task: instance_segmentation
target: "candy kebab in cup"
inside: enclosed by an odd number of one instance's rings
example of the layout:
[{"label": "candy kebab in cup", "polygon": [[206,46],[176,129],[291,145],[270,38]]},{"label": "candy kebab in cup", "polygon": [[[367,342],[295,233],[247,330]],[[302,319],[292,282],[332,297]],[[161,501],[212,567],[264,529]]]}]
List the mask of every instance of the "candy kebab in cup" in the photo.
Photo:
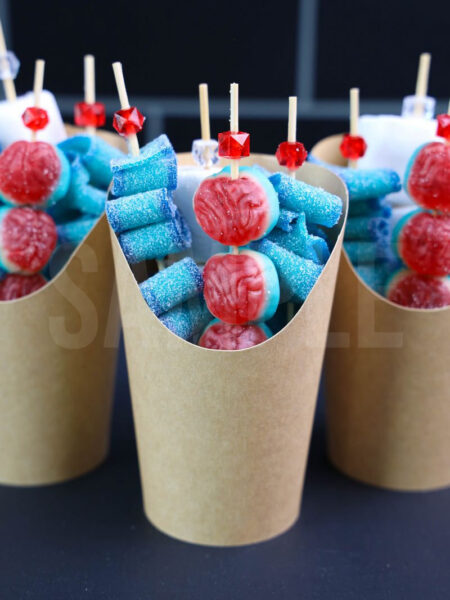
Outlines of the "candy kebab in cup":
[{"label": "candy kebab in cup", "polygon": [[423,210],[412,211],[403,216],[393,228],[393,248],[409,270],[402,269],[392,275],[386,284],[386,296],[392,301],[411,308],[440,308],[450,305],[449,285],[450,261],[450,114],[442,114],[437,117],[438,124],[437,133],[444,141],[431,142],[420,147],[413,154],[406,170],[404,187],[411,197]]},{"label": "candy kebab in cup", "polygon": [[74,109],[74,121],[77,126],[84,127],[87,135],[95,136],[97,128],[103,127],[106,121],[105,106],[103,103],[96,101],[95,84],[95,60],[94,56],[89,54],[84,56],[84,100],[76,103]]},{"label": "candy kebab in cup", "polygon": [[[275,154],[279,164],[286,167],[291,177],[295,178],[296,171],[302,166],[307,157],[307,152],[303,144],[296,139],[297,129],[297,96],[289,96],[288,126],[288,140],[280,143]],[[287,320],[290,321],[294,314],[294,306],[292,302],[287,303]]]},{"label": "candy kebab in cup", "polygon": [[193,208],[193,198],[196,190],[203,179],[220,170],[217,166],[219,160],[217,140],[211,139],[209,111],[208,85],[203,83],[199,85],[199,94],[201,138],[193,140],[192,147],[192,155],[197,165],[183,165],[178,167],[178,181],[173,200],[185,218],[192,233],[192,247],[189,253],[197,263],[203,264],[215,253],[221,250],[220,244],[206,234],[198,223]]},{"label": "candy kebab in cup", "polygon": [[[209,177],[201,183],[194,197],[194,210],[200,225],[207,234],[220,243],[231,246],[231,252],[213,255],[207,262],[203,272],[205,301],[209,310],[221,322],[238,328],[227,327],[218,323],[208,326],[208,330],[200,338],[200,343],[211,349],[243,349],[267,339],[268,329],[255,324],[262,323],[274,315],[279,303],[280,291],[278,276],[273,262],[265,255],[257,251],[239,248],[263,237],[272,230],[279,218],[279,208],[277,195],[266,176],[251,167],[238,168],[240,159],[250,155],[250,134],[239,131],[238,110],[238,84],[232,83],[230,89],[231,100],[230,121],[230,130],[219,134],[219,155],[230,160],[230,165],[217,174]],[[251,328],[252,334],[246,335],[246,327]]]}]

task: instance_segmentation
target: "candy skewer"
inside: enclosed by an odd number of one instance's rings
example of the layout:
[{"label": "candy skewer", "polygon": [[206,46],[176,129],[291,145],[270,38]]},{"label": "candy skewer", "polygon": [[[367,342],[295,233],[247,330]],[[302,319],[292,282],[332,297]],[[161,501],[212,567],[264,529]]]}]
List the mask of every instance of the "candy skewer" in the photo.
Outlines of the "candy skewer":
[{"label": "candy skewer", "polygon": [[[126,110],[130,108],[128,97],[123,74],[122,64],[120,62],[116,62],[112,64],[114,73],[117,89],[122,110]],[[133,133],[126,136],[129,147],[130,152],[132,156],[139,156],[139,145],[136,133]]]},{"label": "candy skewer", "polygon": [[280,165],[287,167],[289,174],[293,178],[295,178],[295,172],[303,163],[307,157],[307,153],[303,144],[296,140],[297,130],[297,96],[289,96],[288,134],[287,140],[279,144],[275,154]]},{"label": "candy skewer", "polygon": [[[94,104],[96,100],[95,85],[95,60],[93,55],[84,55],[84,88],[85,102],[90,105]],[[86,126],[86,133],[89,135],[95,135],[96,129],[94,126]]]},{"label": "candy skewer", "polygon": [[[45,65],[45,61],[41,59],[37,59],[35,63],[34,82],[33,86],[34,106],[36,108],[40,108],[41,99],[41,95],[43,87]],[[33,129],[31,131],[31,141],[36,141],[37,134],[37,130]]]},{"label": "candy skewer", "polygon": [[[3,79],[3,85],[6,99],[10,102],[16,102],[16,93],[14,81],[12,77],[7,77]],[[9,70],[9,66],[7,58],[7,48],[6,44],[2,24],[0,20],[0,54],[1,58],[5,63],[5,70]]]},{"label": "candy skewer", "polygon": [[422,53],[420,56],[417,76],[415,94],[416,99],[415,103],[414,112],[415,116],[422,116],[425,111],[425,99],[427,95],[431,55],[430,53]]}]

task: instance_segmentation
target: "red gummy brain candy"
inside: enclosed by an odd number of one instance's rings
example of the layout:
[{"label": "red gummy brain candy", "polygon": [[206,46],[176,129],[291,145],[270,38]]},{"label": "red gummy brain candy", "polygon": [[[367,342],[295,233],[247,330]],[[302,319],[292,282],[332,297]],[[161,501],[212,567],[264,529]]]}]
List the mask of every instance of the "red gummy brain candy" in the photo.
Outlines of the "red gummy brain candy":
[{"label": "red gummy brain candy", "polygon": [[8,301],[24,297],[43,287],[46,283],[45,278],[40,274],[30,275],[30,276],[18,274],[9,274],[4,280],[0,282],[0,301]]},{"label": "red gummy brain candy", "polygon": [[262,313],[266,301],[265,288],[265,280],[260,266],[254,258],[245,254],[219,254],[210,258],[204,268],[203,276],[204,280],[204,294],[207,305],[210,311],[214,316],[227,323],[234,324],[241,324],[258,319]]},{"label": "red gummy brain candy", "polygon": [[424,146],[417,154],[410,169],[407,184],[407,190],[410,196],[420,205],[426,208],[436,210],[443,212],[450,212],[450,144],[437,142],[433,142]]},{"label": "red gummy brain candy", "polygon": [[269,219],[268,213],[269,209],[266,193],[262,186],[253,178],[243,175],[234,181],[228,176],[222,176],[207,178],[200,185],[194,197],[194,210],[198,222],[207,235],[224,245],[241,246],[260,238],[265,233]]},{"label": "red gummy brain candy", "polygon": [[268,339],[266,332],[259,326],[254,324],[244,325],[240,325],[217,322],[208,327],[199,340],[199,345],[205,348],[223,350],[239,350],[249,348],[259,344]]},{"label": "red gummy brain candy", "polygon": [[1,222],[1,244],[5,258],[18,270],[24,273],[35,273],[43,269],[49,260],[56,245],[57,237],[57,232],[55,224],[51,216],[43,212],[28,208],[11,208]]},{"label": "red gummy brain candy", "polygon": [[450,284],[444,279],[411,273],[406,273],[400,275],[394,280],[389,288],[387,296],[390,301],[406,307],[426,309],[441,308],[450,305]]},{"label": "red gummy brain candy", "polygon": [[407,266],[418,273],[428,275],[443,276],[450,273],[450,215],[435,215],[425,212],[421,212],[412,216],[404,225],[399,236],[399,254]]},{"label": "red gummy brain candy", "polygon": [[45,205],[48,199],[56,188],[61,172],[61,164],[55,149],[49,144],[45,142],[36,142],[18,141],[6,148],[0,156],[0,192],[9,203],[25,206],[29,205],[39,207]]}]

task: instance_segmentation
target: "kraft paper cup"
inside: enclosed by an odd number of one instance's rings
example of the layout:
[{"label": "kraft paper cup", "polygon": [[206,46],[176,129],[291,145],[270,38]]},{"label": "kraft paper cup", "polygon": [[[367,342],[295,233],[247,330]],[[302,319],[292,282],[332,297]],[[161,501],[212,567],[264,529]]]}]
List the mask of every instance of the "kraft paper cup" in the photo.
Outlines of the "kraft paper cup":
[{"label": "kraft paper cup", "polygon": [[[450,370],[449,366],[450,346],[450,308],[429,310],[405,308],[389,301],[372,290],[358,276],[344,250],[340,264],[330,328],[331,332],[325,367],[327,405],[328,451],[331,462],[344,473],[365,483],[397,490],[432,490],[450,485]],[[319,158],[331,163],[343,162],[338,153],[341,136],[333,136],[320,141],[311,152]]]},{"label": "kraft paper cup", "polygon": [[[261,345],[241,351],[213,351],[195,346],[174,335],[160,323],[146,304],[113,232],[111,236],[126,350],[145,510],[146,516],[158,529],[176,538],[193,543],[222,546],[247,544],[266,540],[287,530],[298,518],[307,455],[343,233],[344,215],[339,225],[333,230],[335,246],[327,265],[302,308],[282,331]],[[309,183],[321,186],[343,198],[346,215],[347,199],[345,186],[336,176],[317,166],[304,165],[297,176]],[[255,162],[274,171],[278,166],[273,156],[253,155],[247,164]],[[179,164],[191,163],[191,155],[183,154],[179,156]]]},{"label": "kraft paper cup", "polygon": [[[29,296],[0,304],[0,483],[14,485],[41,485],[65,481],[90,471],[102,462],[108,453],[113,388],[116,362],[119,319],[114,283],[114,270],[107,218],[103,216],[77,248],[59,274],[42,288]],[[105,134],[107,140],[117,144],[116,136]]]}]

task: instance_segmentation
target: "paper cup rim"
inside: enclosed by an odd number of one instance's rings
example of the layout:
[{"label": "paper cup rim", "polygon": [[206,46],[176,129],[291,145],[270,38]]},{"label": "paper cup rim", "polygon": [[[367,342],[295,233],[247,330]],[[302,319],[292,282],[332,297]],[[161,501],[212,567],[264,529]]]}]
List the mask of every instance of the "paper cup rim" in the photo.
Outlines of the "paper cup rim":
[{"label": "paper cup rim", "polygon": [[[132,277],[134,287],[136,292],[139,296],[139,303],[143,304],[144,309],[149,311],[153,320],[157,322],[159,328],[164,330],[176,339],[176,343],[189,346],[199,352],[204,353],[210,353],[226,355],[240,353],[257,352],[259,348],[269,344],[281,335],[285,335],[290,325],[297,317],[305,306],[311,302],[311,296],[327,270],[330,268],[331,259],[339,250],[342,245],[343,238],[348,214],[348,191],[343,181],[334,173],[324,167],[317,165],[309,164],[308,167],[314,170],[330,173],[342,183],[343,201],[343,211],[338,222],[333,228],[339,228],[339,232],[336,237],[333,243],[333,248],[321,273],[315,282],[306,299],[302,304],[293,317],[283,328],[271,337],[256,345],[251,347],[237,350],[229,350],[205,348],[181,338],[165,326],[155,315],[151,309],[147,304],[140,291],[138,283],[125,257],[118,241],[117,236],[111,227],[108,221],[112,243],[116,245],[128,267],[128,270]],[[259,153],[252,153],[252,156],[256,158],[262,156],[272,156]],[[181,153],[186,155],[189,153]]]}]

